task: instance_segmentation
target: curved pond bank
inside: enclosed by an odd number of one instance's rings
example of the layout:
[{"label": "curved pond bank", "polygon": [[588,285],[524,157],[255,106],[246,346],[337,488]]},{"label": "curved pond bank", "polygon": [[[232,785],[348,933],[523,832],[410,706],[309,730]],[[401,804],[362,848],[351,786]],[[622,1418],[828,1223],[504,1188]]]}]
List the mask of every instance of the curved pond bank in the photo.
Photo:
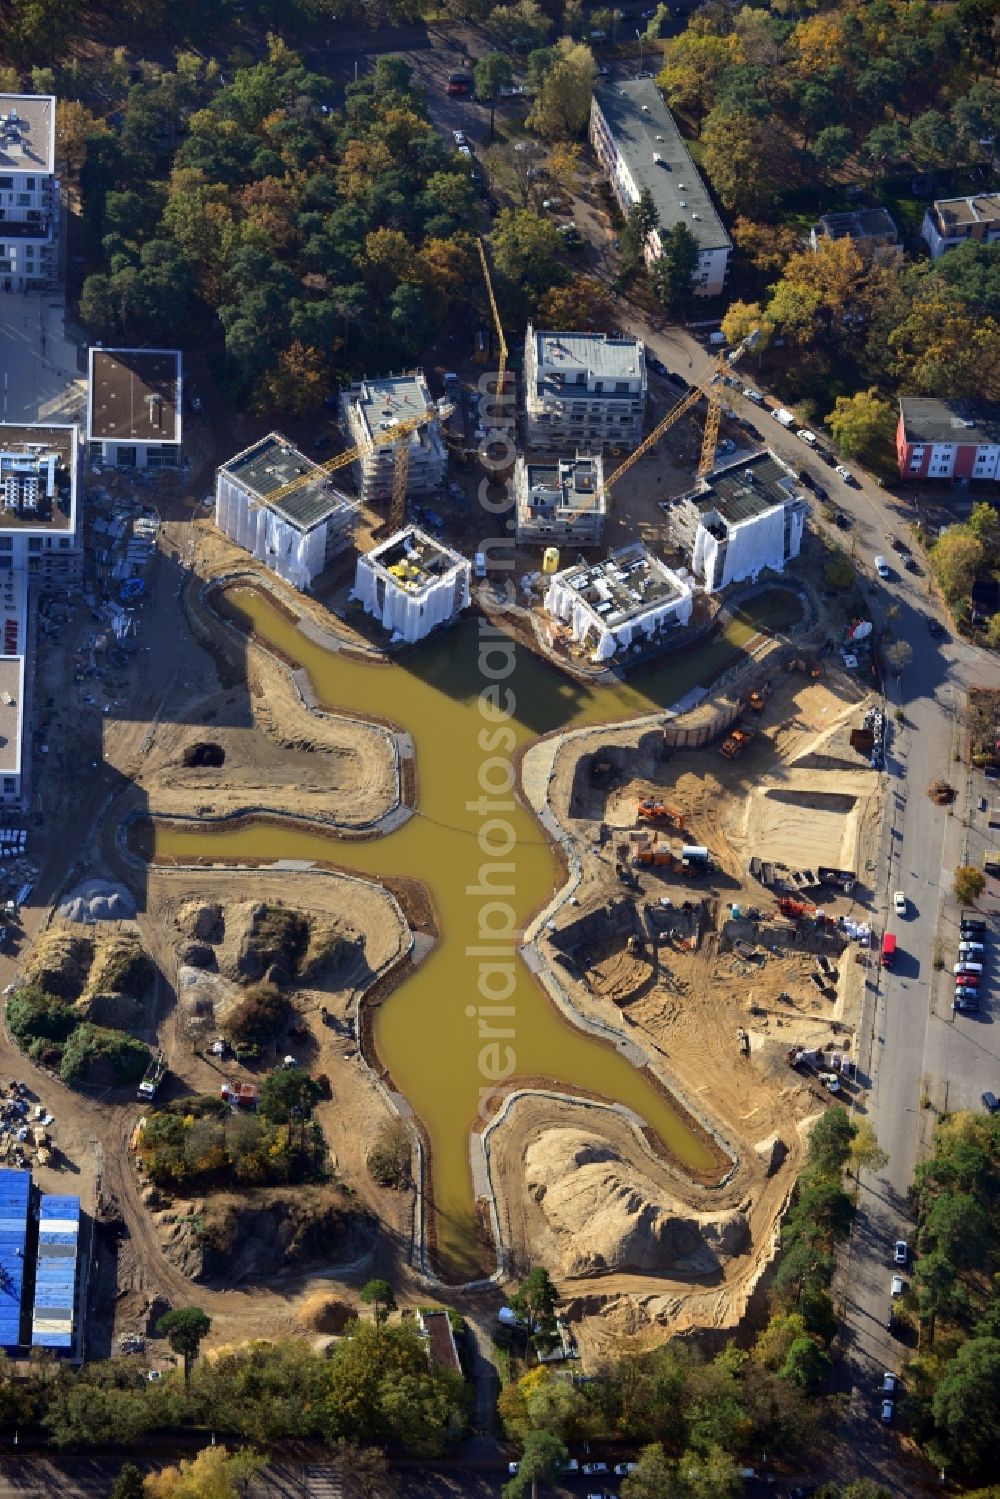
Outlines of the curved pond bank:
[{"label": "curved pond bank", "polygon": [[484,621],[468,620],[399,664],[383,665],[349,659],[312,641],[263,591],[234,587],[226,599],[246,630],[307,671],[318,702],[353,715],[390,719],[413,736],[419,796],[416,815],[389,836],[364,843],[336,841],[320,832],[257,822],[218,831],[159,822],[155,831],[156,856],[184,861],[329,860],[359,872],[424,880],[433,893],[442,939],[413,975],[381,1005],[374,1023],[379,1059],[424,1126],[431,1161],[432,1240],[439,1269],[452,1281],[481,1275],[484,1257],[470,1173],[469,1131],[482,1125],[479,1109],[487,1096],[528,1078],[624,1104],[646,1120],[676,1163],[701,1180],[720,1175],[718,1150],[674,1105],[652,1078],[556,1013],[515,952],[526,923],[551,892],[558,871],[554,852],[539,824],[514,798],[512,759],[518,749],[557,729],[636,718],[671,705],[721,669],[763,629],[787,627],[800,613],[799,600],[785,589],[759,596],[715,638],[681,660],[668,660],[633,684],[596,689],[568,680]]}]

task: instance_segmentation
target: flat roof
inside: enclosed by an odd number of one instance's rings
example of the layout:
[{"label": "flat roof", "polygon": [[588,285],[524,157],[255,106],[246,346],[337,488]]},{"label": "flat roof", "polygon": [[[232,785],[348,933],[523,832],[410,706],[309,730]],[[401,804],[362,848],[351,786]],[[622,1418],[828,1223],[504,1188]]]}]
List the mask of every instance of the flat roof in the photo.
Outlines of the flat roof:
[{"label": "flat roof", "polygon": [[963,400],[948,401],[935,398],[904,397],[899,400],[906,441],[912,443],[982,444],[987,445],[1000,444],[1000,404]]},{"label": "flat roof", "polygon": [[422,1320],[428,1339],[430,1360],[433,1365],[461,1374],[461,1366],[458,1356],[453,1333],[446,1312],[434,1310],[422,1313]]},{"label": "flat roof", "polygon": [[801,498],[796,479],[789,469],[770,453],[753,455],[713,472],[705,481],[705,487],[694,495],[694,500],[703,514],[714,509],[729,526],[739,524],[787,503]]},{"label": "flat roof", "polygon": [[0,171],[51,174],[55,168],[55,123],[56,97],[49,95],[29,95],[2,93],[0,97]]},{"label": "flat roof", "polygon": [[594,96],[639,192],[648,187],[658,212],[661,229],[667,230],[684,221],[702,250],[729,249],[731,242],[700,175],[653,78],[628,80],[597,89]]},{"label": "flat roof", "polygon": [[159,443],[179,443],[181,439],[181,352],[174,350],[144,349],[108,349],[91,347],[90,355],[87,440],[100,441]]},{"label": "flat roof", "polygon": [[0,534],[32,534],[71,533],[75,528],[78,473],[79,429],[74,425],[0,423]]},{"label": "flat roof", "polygon": [[[354,508],[354,502],[335,486],[332,479],[318,464],[305,455],[279,433],[272,433],[221,466],[240,486],[259,499],[271,510],[302,532],[307,532],[345,508]],[[268,495],[311,472],[314,476],[277,501],[268,500]]]},{"label": "flat roof", "polygon": [[21,761],[21,731],[23,715],[23,692],[24,656],[0,656],[0,773],[7,775],[16,775],[20,773]]},{"label": "flat roof", "polygon": [[412,594],[418,594],[457,566],[469,566],[467,559],[460,553],[446,546],[415,526],[407,526],[368,552],[363,560],[387,575],[388,579]]},{"label": "flat roof", "polygon": [[934,200],[934,209],[942,222],[942,226],[965,224],[969,225],[981,222],[991,223],[1000,218],[1000,192],[990,194],[979,194],[944,200]]},{"label": "flat roof", "polygon": [[536,360],[540,371],[543,366],[567,373],[578,373],[581,369],[594,378],[635,379],[644,375],[644,344],[636,338],[599,333],[534,330]]},{"label": "flat roof", "polygon": [[833,212],[821,216],[819,226],[827,237],[836,239],[845,237],[860,238],[889,234],[898,237],[897,227],[888,209],[881,207]]},{"label": "flat roof", "polygon": [[572,590],[598,616],[605,629],[612,631],[675,599],[683,597],[688,590],[675,573],[639,541],[613,552],[605,561],[594,564],[584,563],[564,570],[557,575],[560,584]]},{"label": "flat roof", "polygon": [[555,504],[571,510],[603,513],[606,508],[606,498],[603,489],[603,465],[591,457],[577,457],[573,459],[556,458],[524,461],[526,488],[521,490],[519,497],[523,503],[529,503],[534,495],[544,504]]},{"label": "flat roof", "polygon": [[[374,379],[365,378],[348,388],[343,395],[361,417],[369,435],[380,429],[386,430],[399,421],[420,414],[434,404],[422,370],[415,370],[406,373]],[[419,431],[413,435],[419,437]]]}]

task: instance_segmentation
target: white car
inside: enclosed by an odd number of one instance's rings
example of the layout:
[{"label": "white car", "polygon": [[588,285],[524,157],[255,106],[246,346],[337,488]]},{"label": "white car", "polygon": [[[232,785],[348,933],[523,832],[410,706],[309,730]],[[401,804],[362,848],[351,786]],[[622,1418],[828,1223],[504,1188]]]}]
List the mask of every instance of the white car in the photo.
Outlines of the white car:
[{"label": "white car", "polygon": [[881,1419],[883,1423],[888,1424],[893,1421],[894,1411],[894,1402],[890,1399],[884,1399],[881,1404]]},{"label": "white car", "polygon": [[508,1462],[508,1472],[510,1476],[517,1476],[519,1469],[519,1461],[513,1460]]},{"label": "white car", "polygon": [[874,562],[875,569],[881,579],[886,579],[890,578],[891,574],[889,566],[883,555],[875,555]]},{"label": "white car", "polygon": [[892,1298],[896,1298],[902,1295],[904,1290],[904,1282],[902,1277],[898,1275],[894,1275],[891,1280],[890,1293]]},{"label": "white car", "polygon": [[905,893],[897,890],[893,894],[893,906],[894,912],[897,916],[904,917],[907,915],[907,899]]},{"label": "white car", "polygon": [[459,145],[457,148],[459,154],[466,158],[471,159],[473,154],[468,145]]},{"label": "white car", "polygon": [[765,402],[763,394],[759,391],[748,387],[743,389],[742,393],[745,399],[750,401],[757,406],[763,406]]},{"label": "white car", "polygon": [[841,1086],[840,1081],[836,1074],[829,1072],[820,1072],[818,1075],[819,1079],[830,1092],[835,1094],[839,1092]]},{"label": "white car", "polygon": [[578,1473],[580,1470],[580,1464],[578,1459],[572,1458],[568,1458],[563,1467],[563,1472],[568,1474],[571,1473]]},{"label": "white car", "polygon": [[834,471],[844,482],[850,485],[854,485],[854,475],[843,465],[836,465]]},{"label": "white car", "polygon": [[818,440],[815,434],[808,429],[799,429],[796,434],[798,438],[810,446],[815,446]]},{"label": "white car", "polygon": [[592,1461],[584,1464],[582,1468],[583,1474],[590,1475],[609,1472],[609,1468],[607,1463],[602,1461]]},{"label": "white car", "polygon": [[895,1264],[905,1266],[908,1261],[908,1243],[901,1239],[894,1242],[893,1260]]},{"label": "white car", "polygon": [[898,1381],[896,1375],[890,1371],[886,1371],[883,1376],[883,1386],[882,1384],[883,1393],[888,1395],[896,1393]]},{"label": "white car", "polygon": [[615,1464],[614,1473],[619,1476],[624,1476],[637,1471],[639,1466],[636,1462],[628,1461]]},{"label": "white car", "polygon": [[458,146],[467,145],[467,140],[465,134],[462,130],[453,130],[453,137],[456,145]]}]

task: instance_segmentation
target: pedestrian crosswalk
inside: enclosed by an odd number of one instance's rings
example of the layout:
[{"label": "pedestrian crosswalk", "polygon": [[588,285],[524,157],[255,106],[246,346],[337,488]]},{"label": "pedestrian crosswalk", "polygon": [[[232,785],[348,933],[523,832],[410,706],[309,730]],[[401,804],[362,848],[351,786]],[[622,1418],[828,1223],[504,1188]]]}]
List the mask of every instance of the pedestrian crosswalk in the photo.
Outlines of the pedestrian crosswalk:
[{"label": "pedestrian crosswalk", "polygon": [[344,1489],[341,1475],[335,1466],[328,1464],[322,1465],[308,1465],[305,1470],[309,1499],[344,1499]]}]

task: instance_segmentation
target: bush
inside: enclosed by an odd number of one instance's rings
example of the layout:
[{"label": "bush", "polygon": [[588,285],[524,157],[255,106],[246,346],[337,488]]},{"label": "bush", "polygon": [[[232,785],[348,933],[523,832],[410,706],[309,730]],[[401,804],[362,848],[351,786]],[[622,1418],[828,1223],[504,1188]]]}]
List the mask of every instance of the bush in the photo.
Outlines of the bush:
[{"label": "bush", "polygon": [[22,1046],[29,1050],[29,1043],[38,1037],[53,1041],[64,1041],[77,1025],[78,1017],[73,1007],[57,997],[34,985],[28,985],[18,990],[8,998],[7,1019],[9,1029]]},{"label": "bush", "polygon": [[960,866],[955,869],[954,876],[954,891],[956,899],[963,904],[968,904],[976,901],[983,893],[986,883],[986,878],[983,871],[973,866]]},{"label": "bush", "polygon": [[88,1022],[77,1026],[68,1039],[63,1051],[59,1076],[68,1084],[92,1082],[107,1085],[123,1085],[140,1080],[150,1061],[149,1049],[143,1043],[121,1032],[102,1028]]},{"label": "bush", "polygon": [[247,990],[244,998],[234,1007],[223,1028],[226,1035],[236,1046],[261,1046],[274,1039],[285,1029],[289,1015],[289,1004],[272,985],[258,984]]},{"label": "bush", "polygon": [[409,1132],[403,1121],[397,1119],[389,1122],[382,1127],[368,1156],[368,1168],[375,1182],[382,1187],[400,1189],[408,1187],[411,1183],[411,1163],[412,1147]]}]

